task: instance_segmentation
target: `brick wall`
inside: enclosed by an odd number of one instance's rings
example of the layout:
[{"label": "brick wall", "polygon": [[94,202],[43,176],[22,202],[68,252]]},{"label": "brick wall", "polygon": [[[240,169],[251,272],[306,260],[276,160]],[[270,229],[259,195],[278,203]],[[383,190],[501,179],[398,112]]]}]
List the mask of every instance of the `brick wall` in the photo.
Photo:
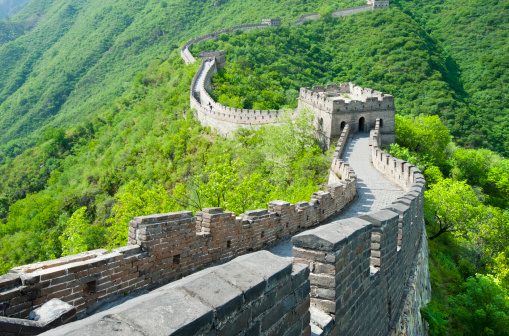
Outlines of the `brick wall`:
[{"label": "brick wall", "polygon": [[371,136],[373,164],[389,178],[404,188],[406,194],[384,209],[356,217],[343,220],[300,233],[292,238],[294,246],[293,255],[294,263],[302,263],[310,266],[311,298],[311,305],[330,315],[334,320],[334,326],[328,335],[395,335],[402,330],[412,330],[413,334],[422,335],[426,334],[426,326],[420,316],[419,307],[430,300],[429,273],[426,272],[428,255],[423,216],[423,196],[425,180],[418,169],[407,163],[392,157],[379,148],[380,138],[380,126],[378,120]]},{"label": "brick wall", "polygon": [[283,335],[308,336],[312,333],[310,328],[309,297],[310,290],[308,277],[309,271],[307,267],[294,265],[288,260],[264,251],[237,258],[227,264],[202,271],[163,287],[143,296],[131,300],[107,311],[44,333],[43,335],[153,335],[239,335]]}]

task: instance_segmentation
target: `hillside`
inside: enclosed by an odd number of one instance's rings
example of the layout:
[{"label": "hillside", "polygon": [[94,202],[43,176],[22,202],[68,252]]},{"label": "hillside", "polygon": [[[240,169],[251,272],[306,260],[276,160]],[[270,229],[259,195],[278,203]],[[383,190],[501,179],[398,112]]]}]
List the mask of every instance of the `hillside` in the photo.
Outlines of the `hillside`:
[{"label": "hillside", "polygon": [[[433,301],[424,312],[434,335],[508,334],[507,293],[509,286],[508,266],[509,170],[507,130],[508,106],[507,22],[509,7],[507,1],[396,1],[390,9],[360,13],[347,18],[331,19],[324,5],[336,8],[360,4],[356,2],[282,0],[269,5],[261,1],[179,1],[151,2],[34,0],[10,21],[0,21],[0,200],[0,274],[11,267],[98,247],[114,247],[125,243],[127,222],[132,216],[184,209],[196,210],[206,206],[222,206],[237,213],[265,206],[267,201],[278,198],[292,202],[308,199],[312,192],[322,187],[331,153],[322,153],[311,139],[303,137],[289,151],[279,144],[287,138],[294,139],[295,129],[243,131],[231,139],[222,138],[196,121],[189,106],[189,87],[198,64],[184,66],[178,48],[185,40],[232,24],[258,22],[264,17],[278,16],[289,22],[303,13],[321,10],[323,18],[298,27],[280,27],[221,36],[219,40],[196,45],[192,51],[221,48],[227,51],[227,67],[214,78],[215,97],[224,104],[237,107],[274,109],[295,106],[297,90],[302,86],[348,81],[395,95],[397,117],[398,145],[389,148],[391,154],[418,166],[427,177],[426,221],[430,240]],[[479,307],[479,320],[472,324],[471,307]],[[449,232],[440,221],[454,215]],[[70,245],[64,237],[73,236],[79,244]],[[496,297],[495,305],[483,305]],[[483,147],[495,150],[464,148]]]},{"label": "hillside", "polygon": [[[458,123],[452,126],[452,132],[466,138],[473,145],[491,148],[504,155],[509,155],[509,136],[507,132],[509,125],[509,42],[509,0],[481,0],[469,1],[459,0],[431,1],[409,0],[398,0],[391,3],[403,10],[409,12],[441,47],[445,56],[445,62],[451,70],[450,77],[455,93],[468,105],[481,128],[482,138],[470,133],[471,129],[467,123]],[[456,117],[447,115],[448,120]]]},{"label": "hillside", "polygon": [[304,13],[316,11],[326,4],[339,8],[358,4],[362,1],[314,1],[311,5],[304,1],[289,0],[267,3],[261,0],[241,1],[211,1],[190,2],[186,0],[164,1],[141,0],[128,2],[116,0],[98,1],[54,0],[50,1],[34,0],[10,21],[15,22],[23,21],[37,14],[43,18],[40,23],[33,29],[0,47],[0,163],[4,163],[6,158],[18,155],[34,144],[45,129],[50,126],[67,127],[92,114],[103,105],[126,90],[135,74],[146,67],[154,59],[166,59],[171,51],[191,37],[227,26],[243,23],[259,22],[263,18],[276,15],[288,22]]}]

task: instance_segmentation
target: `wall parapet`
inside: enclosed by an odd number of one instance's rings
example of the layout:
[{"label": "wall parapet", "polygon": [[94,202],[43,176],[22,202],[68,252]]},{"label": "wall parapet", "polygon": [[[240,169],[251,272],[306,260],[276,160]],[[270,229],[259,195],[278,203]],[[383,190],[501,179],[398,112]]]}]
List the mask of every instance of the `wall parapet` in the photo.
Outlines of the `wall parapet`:
[{"label": "wall parapet", "polygon": [[[309,291],[308,268],[293,264],[288,260],[264,251],[237,258],[224,265],[208,269],[160,288],[148,294],[133,299],[121,305],[83,320],[57,328],[43,334],[55,336],[91,334],[100,335],[126,334],[157,335],[236,335],[243,331],[248,335],[310,335]],[[212,285],[214,290],[209,290]]]},{"label": "wall parapet", "polygon": [[[211,80],[213,76],[217,71],[215,60],[202,60],[202,65],[193,79],[191,89],[191,106],[200,112],[218,120],[227,121],[239,124],[255,125],[270,124],[276,124],[280,115],[287,112],[291,113],[293,110],[263,110],[241,109],[233,108],[225,106],[215,101],[210,95],[205,88],[211,86]],[[197,89],[196,85],[200,76],[204,76],[204,89],[199,91],[199,102],[195,93]],[[203,72],[206,63],[212,63],[204,74]]]},{"label": "wall parapet", "polygon": [[222,263],[240,255],[260,250],[282,238],[314,226],[342,210],[356,195],[356,175],[350,167],[346,164],[336,167],[342,178],[327,186],[327,190],[314,193],[309,202],[298,202],[294,204],[278,200],[269,202],[267,209],[248,211],[238,216],[221,208],[208,208],[194,213],[187,211],[136,217],[129,224],[128,245],[111,251],[100,249],[58,259],[14,268],[7,274],[0,277],[0,315],[24,318],[32,310],[53,298],[58,298],[76,307],[78,314],[85,315],[88,308],[116,294],[129,292],[141,288],[150,289],[155,288],[214,264]]},{"label": "wall parapet", "polygon": [[[345,219],[300,233],[292,238],[294,263],[303,263],[310,266],[311,296],[311,305],[335,318],[333,329],[326,335],[392,335],[401,330],[402,316],[401,310],[406,306],[413,307],[413,314],[420,316],[418,305],[407,304],[414,298],[409,298],[408,294],[414,286],[413,282],[417,260],[427,260],[426,236],[424,228],[423,208],[424,178],[419,169],[410,164],[392,157],[379,148],[381,137],[379,119],[370,134],[372,146],[371,150],[373,165],[387,177],[405,189],[405,195],[386,208],[353,218]],[[425,334],[426,326],[423,322],[412,325],[417,334]],[[419,285],[426,287],[422,290],[429,295],[429,277],[422,276]],[[426,297],[418,303],[426,303]]]},{"label": "wall parapet", "polygon": [[[335,10],[330,14],[334,18],[339,18],[337,17],[348,16],[360,12],[371,10],[375,8],[373,4],[369,4],[367,5],[359,6],[355,7],[351,7],[342,9]],[[307,20],[316,20],[320,18],[319,13],[311,13],[309,14],[304,14],[299,17],[294,23],[296,25],[300,25],[304,24]]]}]

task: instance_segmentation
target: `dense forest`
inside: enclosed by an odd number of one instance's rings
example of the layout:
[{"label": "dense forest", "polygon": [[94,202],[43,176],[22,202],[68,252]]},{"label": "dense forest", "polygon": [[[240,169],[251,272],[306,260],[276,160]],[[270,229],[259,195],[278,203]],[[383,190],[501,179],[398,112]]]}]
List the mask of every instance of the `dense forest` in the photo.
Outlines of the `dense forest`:
[{"label": "dense forest", "polygon": [[209,206],[221,206],[238,214],[246,210],[265,207],[269,200],[282,199],[292,202],[308,200],[313,191],[323,189],[332,153],[322,153],[310,133],[310,115],[302,114],[296,121],[286,120],[280,128],[266,127],[259,130],[244,130],[227,140],[199,124],[189,106],[189,85],[198,65],[184,66],[177,47],[192,37],[235,24],[257,22],[266,17],[281,16],[286,24],[306,12],[321,12],[322,19],[297,27],[289,26],[223,35],[217,40],[194,46],[193,54],[206,49],[226,49],[228,66],[214,77],[214,96],[222,103],[233,107],[275,109],[295,106],[299,87],[347,81],[395,95],[398,141],[388,151],[420,167],[427,177],[426,220],[430,246],[433,301],[422,311],[434,335],[505,335],[509,333],[509,251],[506,243],[509,236],[509,161],[503,157],[509,152],[508,123],[508,1],[414,0],[391,2],[391,9],[360,13],[347,18],[331,19],[331,9],[364,4],[360,1],[325,1],[283,0],[267,3],[260,0],[228,1],[104,1],[34,0],[11,20],[0,23],[0,273],[7,272],[11,267],[100,247],[125,245],[128,221],[132,216],[184,209],[196,210]]}]

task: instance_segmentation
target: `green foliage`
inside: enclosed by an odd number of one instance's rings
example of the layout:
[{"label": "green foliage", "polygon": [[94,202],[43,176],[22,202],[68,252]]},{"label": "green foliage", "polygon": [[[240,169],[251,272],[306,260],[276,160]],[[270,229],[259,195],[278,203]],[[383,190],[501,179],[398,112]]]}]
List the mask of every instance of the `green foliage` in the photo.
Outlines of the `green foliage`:
[{"label": "green foliage", "polygon": [[293,166],[309,149],[316,153],[320,150],[314,136],[314,112],[303,108],[296,116],[289,112],[281,115],[279,120],[281,125],[270,125],[265,127],[262,137],[263,149],[265,153],[269,167],[274,173],[278,175],[277,180],[286,182],[291,180],[295,176]]},{"label": "green foliage", "polygon": [[499,287],[491,277],[479,274],[474,277],[470,277],[465,284],[465,293],[455,296],[451,300],[452,313],[459,324],[465,335],[501,336],[509,334],[509,302],[506,291]]},{"label": "green foliage", "polygon": [[216,164],[205,166],[204,173],[197,177],[195,182],[187,188],[189,190],[177,189],[174,192],[174,196],[184,208],[194,208],[201,211],[203,208],[212,207],[220,207],[234,212],[238,215],[246,211],[261,208],[267,208],[268,202],[276,198],[280,189],[272,187],[268,181],[263,179],[261,174],[255,173],[251,174],[243,169],[247,164],[239,159],[233,160],[227,156],[222,156],[216,159]]},{"label": "green foliage", "polygon": [[445,157],[445,150],[447,146],[452,140],[447,129],[437,116],[427,116],[423,115],[413,118],[406,118],[396,115],[396,129],[397,143],[413,152],[420,154],[421,156],[427,156],[431,162],[439,165],[444,163]]},{"label": "green foliage", "polygon": [[433,236],[429,239],[433,239],[446,232],[453,232],[460,236],[464,234],[471,229],[478,213],[483,210],[482,204],[477,197],[473,189],[465,182],[448,179],[438,180],[438,183],[431,185],[429,189],[424,192],[425,204],[424,208],[426,221],[436,227]]},{"label": "green foliage", "polygon": [[[509,238],[509,211],[494,206],[495,195],[504,199],[496,185],[488,178],[489,172],[498,167],[497,181],[505,181],[509,176],[503,168],[507,161],[495,153],[484,149],[476,150],[457,148],[451,143],[441,142],[441,152],[433,157],[440,157],[443,163],[440,167],[423,162],[424,155],[414,150],[424,150],[420,146],[410,149],[403,146],[413,146],[412,139],[421,131],[422,125],[418,122],[410,122],[404,118],[397,118],[397,129],[403,129],[407,137],[398,137],[398,145],[392,145],[389,152],[424,169],[428,188],[425,192],[424,208],[430,247],[430,275],[432,287],[432,301],[420,311],[430,327],[430,335],[501,335],[507,333],[507,308],[509,301],[507,294],[509,267],[506,256],[507,252],[506,244]],[[500,202],[503,208],[507,208],[506,203]]]},{"label": "green foliage", "polygon": [[[509,15],[508,1],[478,0],[469,1],[459,0],[398,0],[395,5],[417,17],[421,25],[442,50],[446,56],[445,61],[448,68],[448,77],[452,87],[471,110],[468,115],[454,116],[449,113],[445,113],[446,124],[456,139],[459,135],[476,146],[482,145],[506,156],[509,154],[509,135],[507,131],[509,124],[509,51]],[[481,128],[480,132],[473,130],[467,120],[477,120]],[[454,123],[450,121],[456,119]]]},{"label": "green foliage", "polygon": [[85,237],[84,236],[88,226],[86,222],[85,213],[88,207],[82,207],[75,212],[74,212],[70,219],[68,220],[67,225],[63,233],[59,238],[62,246],[62,256],[80,253],[88,250],[88,247],[85,241]]},{"label": "green foliage", "polygon": [[161,185],[157,185],[145,190],[140,182],[134,181],[129,181],[115,197],[118,200],[113,209],[114,216],[108,221],[111,225],[108,230],[111,236],[109,240],[110,247],[118,247],[127,245],[129,223],[134,217],[160,213],[170,212],[176,208],[175,201],[170,198],[167,192]]}]

